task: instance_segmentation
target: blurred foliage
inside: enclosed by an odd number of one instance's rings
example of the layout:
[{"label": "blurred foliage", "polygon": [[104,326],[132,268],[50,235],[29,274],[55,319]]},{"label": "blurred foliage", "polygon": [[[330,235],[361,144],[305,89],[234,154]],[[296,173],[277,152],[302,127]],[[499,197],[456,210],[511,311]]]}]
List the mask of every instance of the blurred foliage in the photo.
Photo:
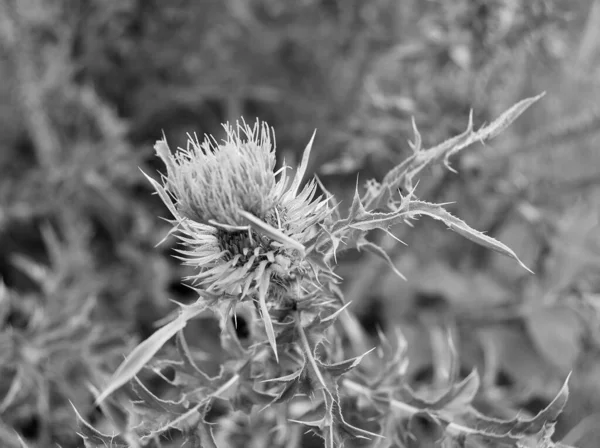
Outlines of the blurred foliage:
[{"label": "blurred foliage", "polygon": [[[164,132],[175,145],[184,146],[187,132],[219,134],[221,122],[260,117],[277,130],[278,153],[293,161],[314,129],[318,129],[310,169],[344,204],[350,201],[357,181],[380,177],[409,154],[413,116],[428,148],[465,129],[471,107],[477,128],[519,100],[546,90],[548,95],[508,131],[488,145],[475,145],[452,162],[459,175],[434,167],[424,174],[415,194],[433,202],[457,201],[449,211],[514,249],[537,274],[531,277],[509,262],[425,220],[415,229],[405,226],[396,233],[409,247],[393,245],[383,236],[378,242],[392,251],[395,264],[409,279],[404,283],[368,254],[351,254],[343,259],[344,290],[362,324],[375,335],[399,327],[408,339],[409,374],[417,390],[443,380],[454,352],[464,374],[476,366],[482,375],[481,410],[503,418],[537,413],[554,397],[570,370],[571,398],[556,430],[566,444],[595,448],[600,440],[596,421],[600,407],[600,339],[599,210],[600,156],[598,152],[600,88],[600,2],[557,0],[303,0],[289,3],[275,0],[181,0],[166,2],[147,0],[0,0],[0,248],[0,436],[3,446],[19,447],[19,435],[30,446],[77,446],[77,421],[71,402],[83,417],[112,432],[105,414],[93,406],[92,383],[99,386],[133,344],[152,332],[156,322],[174,308],[169,299],[187,302],[195,296],[179,282],[186,273],[171,256],[172,240],[155,249],[169,227],[154,217],[168,215],[137,168],[153,173],[158,166],[151,146]],[[219,327],[207,316],[189,335],[209,351]]]}]

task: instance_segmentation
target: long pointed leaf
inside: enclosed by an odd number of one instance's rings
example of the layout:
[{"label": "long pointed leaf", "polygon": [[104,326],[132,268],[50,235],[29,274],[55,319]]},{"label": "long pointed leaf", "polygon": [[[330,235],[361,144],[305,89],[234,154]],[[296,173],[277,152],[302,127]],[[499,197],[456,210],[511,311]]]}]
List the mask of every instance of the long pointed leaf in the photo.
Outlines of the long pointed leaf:
[{"label": "long pointed leaf", "polygon": [[269,277],[263,274],[259,287],[259,303],[263,321],[268,340],[273,350],[276,359],[278,362],[278,354],[274,329],[266,302],[267,291],[269,284]]},{"label": "long pointed leaf", "polygon": [[316,130],[315,130],[310,140],[305,148],[300,166],[298,167],[292,184],[289,192],[293,198],[296,194],[303,178],[307,167],[310,154],[316,133]]},{"label": "long pointed leaf", "polygon": [[408,216],[426,215],[438,220],[443,221],[451,230],[476,243],[514,259],[525,269],[529,272],[533,273],[518,257],[513,250],[501,242],[478,231],[470,227],[463,221],[449,213],[449,212],[439,205],[420,201],[415,201],[410,204],[410,209],[407,213]]},{"label": "long pointed leaf", "polygon": [[204,303],[197,303],[197,304],[185,307],[178,317],[158,330],[152,335],[136,347],[126,358],[113,375],[108,385],[96,400],[96,404],[98,404],[111,394],[121,387],[134,377],[152,358],[170,338],[174,336],[187,325],[188,321],[195,317],[205,309]]}]

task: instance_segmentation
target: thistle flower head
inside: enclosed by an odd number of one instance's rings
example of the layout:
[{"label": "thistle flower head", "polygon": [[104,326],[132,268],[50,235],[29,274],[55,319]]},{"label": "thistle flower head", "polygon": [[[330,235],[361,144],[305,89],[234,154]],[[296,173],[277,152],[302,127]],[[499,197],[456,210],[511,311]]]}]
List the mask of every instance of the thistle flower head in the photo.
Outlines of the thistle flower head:
[{"label": "thistle flower head", "polygon": [[208,137],[201,143],[195,138],[190,137],[187,147],[173,156],[164,140],[158,142],[155,149],[168,168],[161,184],[149,178],[174,217],[175,230],[184,247],[179,251],[185,264],[198,268],[198,272],[187,279],[204,292],[232,294],[242,299],[249,296],[258,297],[269,340],[273,346],[275,337],[269,316],[267,302],[274,306],[298,280],[308,278],[315,280],[322,266],[315,263],[309,255],[315,248],[315,242],[323,231],[321,225],[333,211],[326,200],[315,198],[316,186],[314,180],[300,189],[313,139],[306,147],[302,161],[293,179],[288,177],[285,166],[276,172],[273,134],[265,123],[257,123],[252,127],[243,123],[234,128],[225,125],[226,137],[221,144]]},{"label": "thistle flower head", "polygon": [[269,128],[264,122],[261,126],[258,121],[254,127],[238,124],[237,131],[230,127],[226,127],[226,139],[220,144],[207,137],[201,144],[196,136],[189,137],[187,148],[180,151],[167,162],[169,191],[177,200],[177,209],[182,216],[199,223],[210,224],[214,223],[235,227],[246,225],[246,219],[239,213],[244,211],[264,220],[275,205],[274,188],[276,182],[274,170],[275,164],[275,155]]}]

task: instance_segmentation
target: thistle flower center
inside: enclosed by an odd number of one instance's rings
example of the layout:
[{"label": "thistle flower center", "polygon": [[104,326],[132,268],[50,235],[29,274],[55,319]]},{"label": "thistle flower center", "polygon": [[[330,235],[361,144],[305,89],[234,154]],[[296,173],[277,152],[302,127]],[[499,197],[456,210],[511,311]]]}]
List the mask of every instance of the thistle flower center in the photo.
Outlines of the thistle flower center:
[{"label": "thistle flower center", "polygon": [[258,235],[253,235],[251,239],[248,231],[236,231],[230,232],[223,230],[218,230],[217,235],[216,235],[222,250],[228,251],[228,254],[224,257],[226,261],[229,261],[239,254],[239,261],[241,264],[245,264],[253,254],[255,249],[264,243],[265,243],[264,238]]}]

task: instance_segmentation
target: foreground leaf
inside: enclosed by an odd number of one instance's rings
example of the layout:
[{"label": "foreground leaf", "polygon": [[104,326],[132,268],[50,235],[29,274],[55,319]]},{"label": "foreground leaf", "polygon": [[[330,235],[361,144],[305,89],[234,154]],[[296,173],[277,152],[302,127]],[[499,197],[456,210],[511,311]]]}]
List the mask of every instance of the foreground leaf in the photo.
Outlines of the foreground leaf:
[{"label": "foreground leaf", "polygon": [[96,404],[98,404],[111,394],[121,387],[134,377],[152,358],[170,338],[174,336],[186,326],[188,321],[192,319],[206,309],[206,304],[202,302],[196,304],[184,307],[177,318],[167,324],[137,346],[126,358],[113,375],[110,380],[108,385],[96,400]]}]

